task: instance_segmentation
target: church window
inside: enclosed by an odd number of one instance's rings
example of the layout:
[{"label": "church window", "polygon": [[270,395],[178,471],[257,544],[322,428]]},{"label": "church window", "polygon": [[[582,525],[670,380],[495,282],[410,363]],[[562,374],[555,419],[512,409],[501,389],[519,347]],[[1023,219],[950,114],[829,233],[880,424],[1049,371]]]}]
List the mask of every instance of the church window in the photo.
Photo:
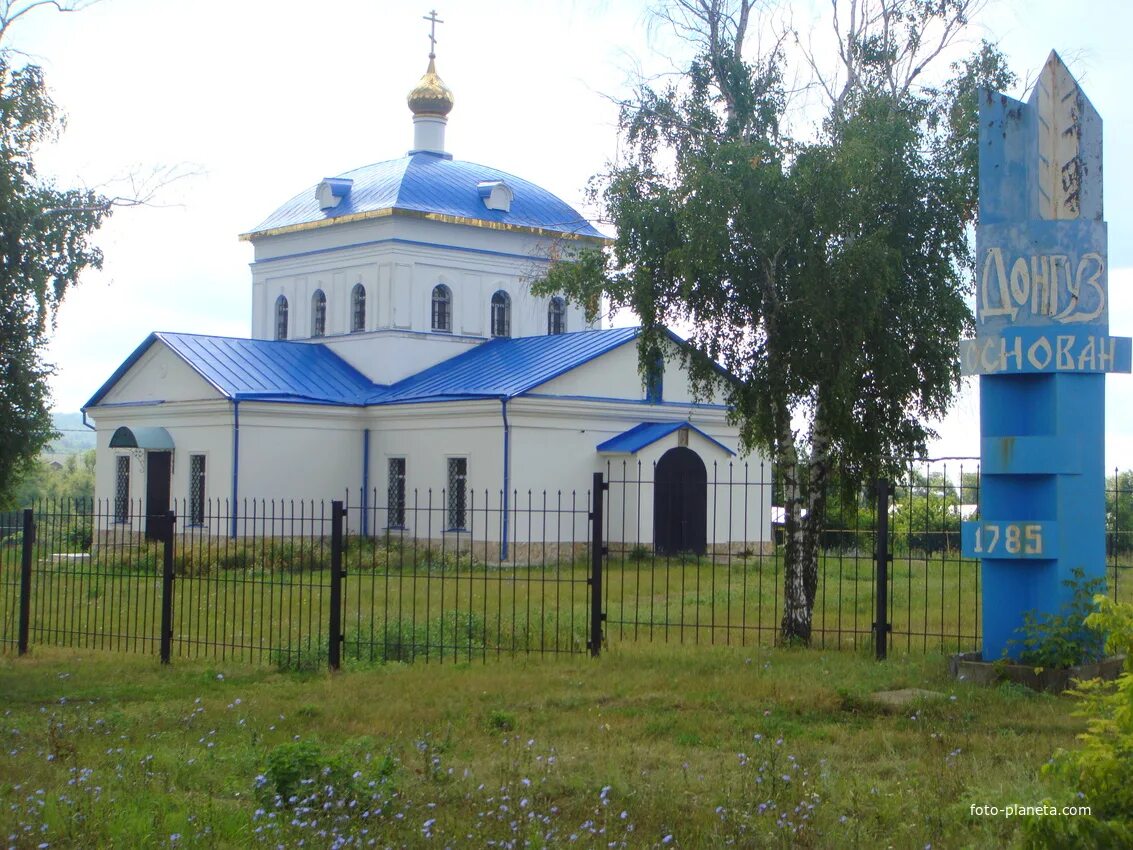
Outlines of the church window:
[{"label": "church window", "polygon": [[390,458],[388,466],[388,514],[387,525],[391,528],[403,528],[405,524],[406,482],[406,458]]},{"label": "church window", "polygon": [[433,288],[432,297],[432,330],[452,333],[452,294],[448,287],[443,284],[439,284]]},{"label": "church window", "polygon": [[645,400],[650,403],[661,403],[663,399],[664,358],[660,353],[656,353],[650,363],[646,371],[645,382]]},{"label": "church window", "polygon": [[555,335],[566,333],[566,306],[565,301],[561,296],[556,296],[551,299],[548,310],[548,335]]},{"label": "church window", "polygon": [[450,530],[464,530],[467,526],[467,474],[468,462],[466,457],[451,457],[447,459],[448,467],[447,512],[447,525]]},{"label": "church window", "polygon": [[190,454],[189,485],[189,504],[190,524],[197,526],[204,524],[205,510],[205,454]]},{"label": "church window", "polygon": [[276,299],[275,312],[275,340],[286,340],[288,337],[288,303],[285,296],[281,295]]},{"label": "church window", "polygon": [[351,299],[351,311],[352,309],[351,330],[352,333],[365,331],[366,322],[366,291],[364,286],[360,282],[353,287]]},{"label": "church window", "polygon": [[493,294],[491,301],[491,336],[496,337],[510,337],[510,319],[511,299],[505,291],[499,290]]},{"label": "church window", "polygon": [[325,335],[326,331],[326,321],[327,303],[325,293],[320,289],[315,292],[312,298],[312,337],[321,337]]},{"label": "church window", "polygon": [[114,522],[119,523],[124,523],[128,521],[129,515],[129,503],[130,477],[129,470],[131,458],[127,455],[116,455],[116,476],[114,506]]}]

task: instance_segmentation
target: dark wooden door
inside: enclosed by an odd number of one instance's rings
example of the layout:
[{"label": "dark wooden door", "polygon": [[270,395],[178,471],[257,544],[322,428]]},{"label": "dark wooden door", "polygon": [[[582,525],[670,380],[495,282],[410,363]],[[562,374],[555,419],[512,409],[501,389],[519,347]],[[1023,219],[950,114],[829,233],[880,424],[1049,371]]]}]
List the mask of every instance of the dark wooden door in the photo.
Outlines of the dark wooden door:
[{"label": "dark wooden door", "polygon": [[686,447],[677,447],[666,452],[658,462],[655,473],[654,516],[654,537],[656,552],[663,554],[686,552],[704,554],[706,550],[707,490],[706,468],[697,453]]},{"label": "dark wooden door", "polygon": [[166,514],[170,508],[172,451],[152,451],[147,453],[146,476],[146,538],[152,540],[164,539],[168,524]]}]

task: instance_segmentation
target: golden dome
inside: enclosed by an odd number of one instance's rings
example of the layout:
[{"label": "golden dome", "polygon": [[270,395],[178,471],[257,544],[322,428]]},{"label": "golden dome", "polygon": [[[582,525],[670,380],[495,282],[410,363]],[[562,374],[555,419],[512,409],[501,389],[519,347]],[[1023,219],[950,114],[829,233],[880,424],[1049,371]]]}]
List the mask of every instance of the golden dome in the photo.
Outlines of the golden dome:
[{"label": "golden dome", "polygon": [[451,91],[436,73],[434,60],[431,56],[427,71],[408,95],[408,105],[414,115],[434,115],[447,116],[454,104],[454,98]]}]

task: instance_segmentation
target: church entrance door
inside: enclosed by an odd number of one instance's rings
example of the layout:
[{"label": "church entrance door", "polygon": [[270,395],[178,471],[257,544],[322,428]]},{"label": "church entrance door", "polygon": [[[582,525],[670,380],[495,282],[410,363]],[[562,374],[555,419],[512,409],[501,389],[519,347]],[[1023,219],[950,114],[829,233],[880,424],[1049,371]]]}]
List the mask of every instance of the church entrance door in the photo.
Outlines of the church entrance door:
[{"label": "church entrance door", "polygon": [[170,508],[172,451],[149,451],[146,457],[146,531],[145,535],[147,540],[163,540],[169,523],[165,515]]},{"label": "church entrance door", "polygon": [[666,452],[660,459],[655,469],[654,518],[654,530],[655,550],[661,554],[675,554],[681,552],[706,553],[707,477],[705,465],[697,453],[686,447],[676,447]]}]

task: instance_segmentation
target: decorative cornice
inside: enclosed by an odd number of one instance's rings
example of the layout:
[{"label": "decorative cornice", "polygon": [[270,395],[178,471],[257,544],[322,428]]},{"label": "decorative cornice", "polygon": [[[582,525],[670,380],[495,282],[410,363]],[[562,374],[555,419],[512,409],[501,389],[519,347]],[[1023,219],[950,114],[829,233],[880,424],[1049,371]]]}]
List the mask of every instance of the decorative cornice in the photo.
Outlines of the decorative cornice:
[{"label": "decorative cornice", "polygon": [[613,244],[612,239],[554,230],[541,227],[498,222],[452,215],[391,207],[382,209],[350,214],[239,234],[239,241],[253,241],[258,238],[270,237],[314,230],[331,226],[394,216],[400,216],[500,231],[520,233],[548,238],[560,238],[596,244]]}]

